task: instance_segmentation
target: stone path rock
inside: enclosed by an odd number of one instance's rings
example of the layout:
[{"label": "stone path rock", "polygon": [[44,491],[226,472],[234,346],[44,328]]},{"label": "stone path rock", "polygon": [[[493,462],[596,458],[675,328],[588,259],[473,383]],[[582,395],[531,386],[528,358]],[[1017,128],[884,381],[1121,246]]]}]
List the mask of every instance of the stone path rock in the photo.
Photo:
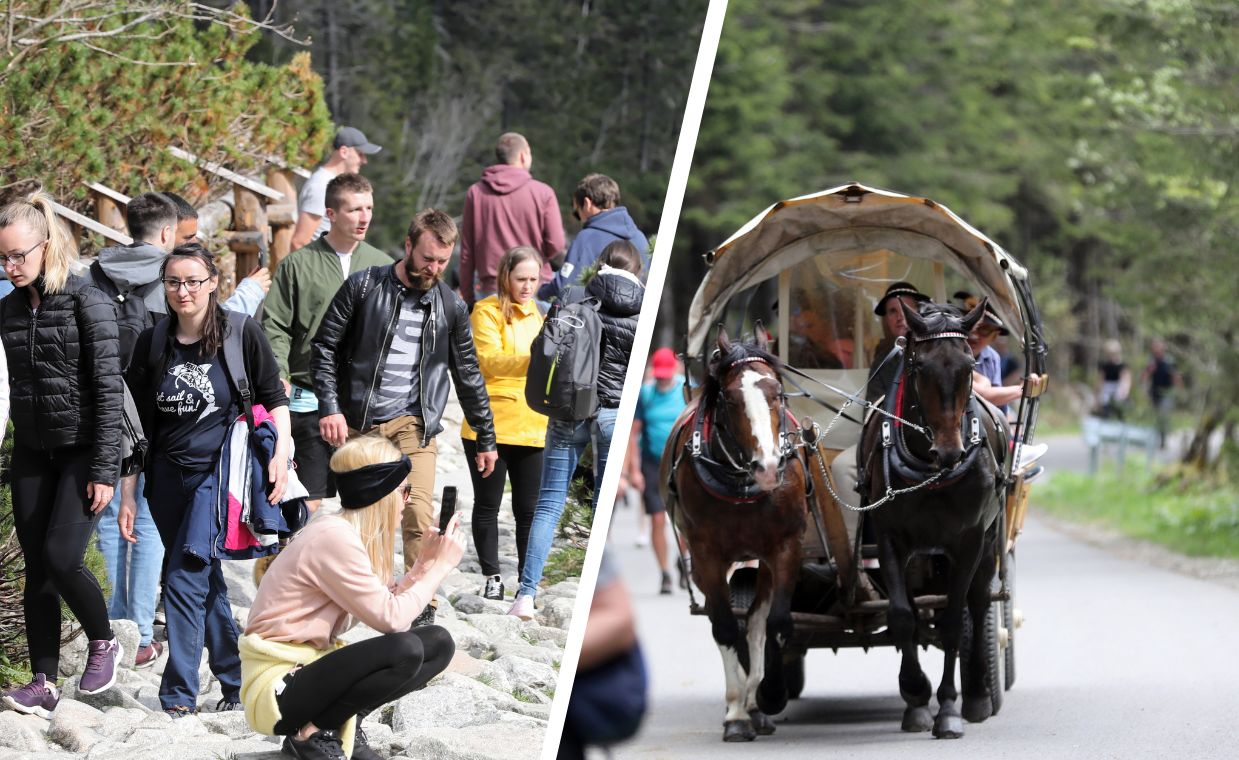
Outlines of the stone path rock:
[{"label": "stone path rock", "polygon": [[[370,715],[364,727],[371,744],[385,757],[451,760],[521,759],[539,757],[577,588],[575,580],[556,584],[539,595],[537,620],[524,621],[505,615],[517,585],[514,523],[507,495],[500,516],[500,558],[507,599],[500,603],[479,596],[484,581],[471,546],[461,566],[439,588],[437,622],[452,634],[458,651],[447,671],[418,691]],[[127,620],[112,623],[125,649],[126,668],[120,670],[116,687],[100,695],[82,695],[76,685],[85,660],[85,641],[81,637],[65,647],[61,660],[63,697],[51,721],[0,711],[0,758],[18,757],[47,760],[82,757],[92,760],[190,760],[230,757],[239,760],[278,760],[280,739],[253,733],[241,712],[212,713],[222,694],[202,657],[199,715],[173,720],[160,711],[158,688],[167,654],[146,670],[131,669],[138,642],[137,626]],[[459,437],[461,412],[453,396],[438,441],[437,493],[447,484],[458,488],[458,509],[466,526],[471,523],[472,489]],[[225,571],[234,612],[242,628],[256,591],[251,579],[252,562],[225,562]],[[346,633],[345,640],[355,641],[379,635],[362,625]]]}]

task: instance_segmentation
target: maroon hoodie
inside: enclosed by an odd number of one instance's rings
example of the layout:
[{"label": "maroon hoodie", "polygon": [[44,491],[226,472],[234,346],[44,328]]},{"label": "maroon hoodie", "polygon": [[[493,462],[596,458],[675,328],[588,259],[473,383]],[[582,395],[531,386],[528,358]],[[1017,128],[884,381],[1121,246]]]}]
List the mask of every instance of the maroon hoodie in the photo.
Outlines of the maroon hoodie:
[{"label": "maroon hoodie", "polygon": [[472,185],[466,195],[461,228],[460,279],[462,293],[470,304],[480,299],[480,294],[497,292],[496,274],[500,258],[510,249],[522,245],[530,246],[541,252],[544,258],[540,282],[548,282],[552,275],[548,261],[565,248],[565,237],[558,203],[553,190],[546,184],[532,178],[528,170],[513,165],[493,165],[484,170],[481,180]]}]

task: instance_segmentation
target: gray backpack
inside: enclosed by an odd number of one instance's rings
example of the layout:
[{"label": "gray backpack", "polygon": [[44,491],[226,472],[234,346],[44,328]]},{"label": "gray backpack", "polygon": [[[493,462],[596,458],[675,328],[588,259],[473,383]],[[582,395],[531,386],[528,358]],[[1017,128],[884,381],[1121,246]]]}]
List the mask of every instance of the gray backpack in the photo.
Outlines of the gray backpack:
[{"label": "gray backpack", "polygon": [[599,406],[597,383],[601,361],[604,335],[598,311],[600,304],[596,298],[586,297],[581,289],[573,287],[566,290],[561,297],[549,310],[540,331],[531,344],[531,357],[525,384],[526,401],[532,410],[556,420],[575,421],[587,419],[595,415]]}]

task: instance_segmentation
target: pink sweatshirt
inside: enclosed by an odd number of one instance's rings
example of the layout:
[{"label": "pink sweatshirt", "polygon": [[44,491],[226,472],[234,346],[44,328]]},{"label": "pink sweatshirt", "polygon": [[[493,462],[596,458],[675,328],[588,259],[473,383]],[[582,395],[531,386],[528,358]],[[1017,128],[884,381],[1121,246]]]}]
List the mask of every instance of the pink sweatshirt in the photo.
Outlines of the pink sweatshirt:
[{"label": "pink sweatshirt", "polygon": [[350,626],[349,616],[382,633],[407,630],[429,600],[421,598],[410,589],[395,595],[374,574],[360,537],[349,523],[337,515],[323,515],[314,518],[277,557],[262,580],[251,609],[245,633],[258,635],[267,640],[308,644],[317,649],[329,649],[335,638]]},{"label": "pink sweatshirt", "polygon": [[[491,294],[497,292],[496,276],[499,259],[510,249],[522,245],[534,247],[547,261],[565,249],[565,236],[559,207],[553,188],[531,177],[529,171],[518,166],[492,165],[484,170],[481,180],[470,187],[465,199],[460,236],[461,243],[459,272],[462,292],[469,303],[480,300],[482,293]],[[541,283],[551,280],[551,267],[544,261],[541,274]]]}]

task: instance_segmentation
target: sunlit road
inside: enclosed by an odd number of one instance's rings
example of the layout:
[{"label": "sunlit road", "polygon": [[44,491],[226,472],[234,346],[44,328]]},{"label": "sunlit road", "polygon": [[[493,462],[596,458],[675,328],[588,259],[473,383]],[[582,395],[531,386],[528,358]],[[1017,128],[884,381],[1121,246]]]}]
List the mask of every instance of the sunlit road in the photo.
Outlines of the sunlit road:
[{"label": "sunlit road", "polygon": [[[1239,594],[1224,587],[1121,559],[1060,534],[1031,517],[1018,543],[1017,604],[1027,620],[1017,633],[1018,680],[998,715],[981,724],[966,724],[966,736],[958,741],[936,741],[927,734],[904,734],[898,729],[903,706],[897,691],[898,654],[893,650],[810,651],[805,694],[776,719],[777,732],[752,743],[724,744],[721,740],[724,684],[720,656],[710,636],[708,620],[688,615],[687,594],[657,595],[658,577],[651,550],[635,547],[636,518],[631,509],[616,509],[610,542],[633,596],[652,681],[651,709],[640,736],[615,751],[618,758],[836,757],[845,758],[939,757],[1016,758],[1239,758],[1239,659],[1233,649],[1239,637]],[[920,658],[935,687],[941,674],[941,654],[932,649]]]}]

